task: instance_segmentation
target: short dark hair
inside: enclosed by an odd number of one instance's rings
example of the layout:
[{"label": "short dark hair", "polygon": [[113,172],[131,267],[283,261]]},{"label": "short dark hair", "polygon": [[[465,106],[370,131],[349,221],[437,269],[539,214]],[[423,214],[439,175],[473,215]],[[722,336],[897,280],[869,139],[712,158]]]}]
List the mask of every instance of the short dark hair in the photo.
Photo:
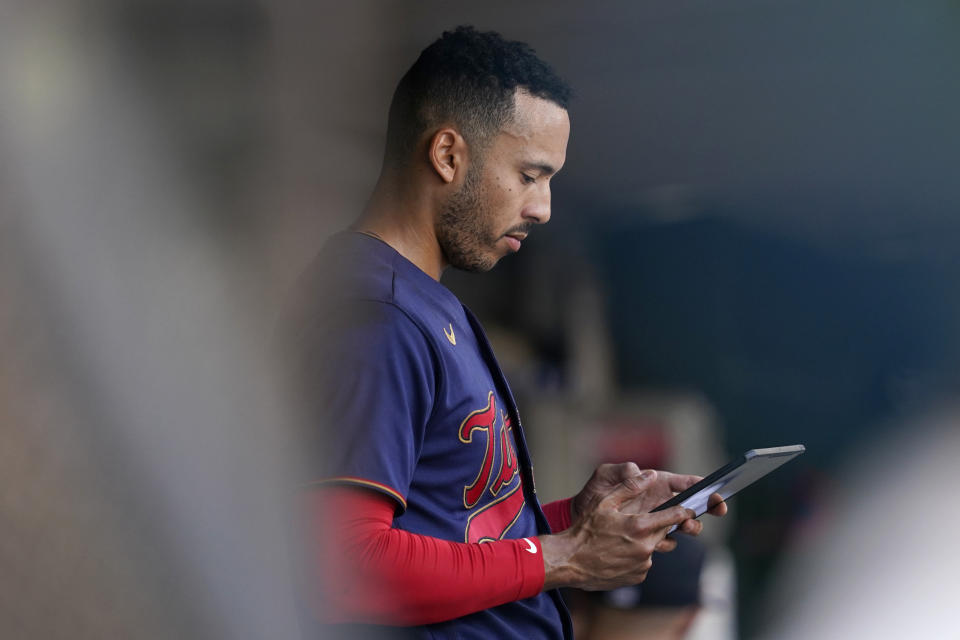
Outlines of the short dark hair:
[{"label": "short dark hair", "polygon": [[481,32],[470,26],[460,26],[452,31],[448,31],[422,51],[419,57],[399,82],[390,107],[387,135],[386,158],[388,162],[399,162],[412,154],[419,139],[428,129],[448,122],[455,123],[470,146],[481,151],[513,116],[515,91],[521,89],[536,97],[548,100],[567,110],[571,95],[571,88],[526,43],[506,40],[494,31]]}]

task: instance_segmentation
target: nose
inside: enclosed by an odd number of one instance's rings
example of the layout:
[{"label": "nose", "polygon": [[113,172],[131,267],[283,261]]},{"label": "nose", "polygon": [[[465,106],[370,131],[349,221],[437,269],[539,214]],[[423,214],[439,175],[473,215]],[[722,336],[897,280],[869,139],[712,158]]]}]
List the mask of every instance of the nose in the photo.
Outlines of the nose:
[{"label": "nose", "polygon": [[551,192],[548,184],[542,190],[542,192],[535,201],[530,203],[523,211],[523,217],[528,219],[537,224],[544,224],[548,222],[551,216]]}]

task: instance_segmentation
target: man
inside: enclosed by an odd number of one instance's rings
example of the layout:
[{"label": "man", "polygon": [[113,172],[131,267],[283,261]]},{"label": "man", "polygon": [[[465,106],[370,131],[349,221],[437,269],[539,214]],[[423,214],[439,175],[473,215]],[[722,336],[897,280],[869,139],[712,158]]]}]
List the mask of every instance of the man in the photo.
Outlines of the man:
[{"label": "man", "polygon": [[438,281],[446,266],[475,271],[488,271],[506,254],[518,251],[530,230],[550,218],[550,180],[564,164],[570,125],[567,111],[570,89],[526,45],[461,26],[430,45],[402,79],[391,104],[383,169],[366,209],[350,231],[331,238],[303,281],[303,300],[295,343],[309,398],[309,428],[326,427],[322,454],[326,468],[312,468],[304,500],[312,576],[320,575],[321,618],[328,623],[404,626],[413,637],[502,638],[570,638],[570,621],[557,590],[560,585],[602,590],[643,581],[654,551],[670,551],[677,542],[665,536],[671,525],[695,535],[702,526],[680,507],[652,514],[648,510],[699,478],[640,470],[633,464],[601,466],[578,496],[542,507],[536,499],[531,463],[512,395],[476,318]]}]

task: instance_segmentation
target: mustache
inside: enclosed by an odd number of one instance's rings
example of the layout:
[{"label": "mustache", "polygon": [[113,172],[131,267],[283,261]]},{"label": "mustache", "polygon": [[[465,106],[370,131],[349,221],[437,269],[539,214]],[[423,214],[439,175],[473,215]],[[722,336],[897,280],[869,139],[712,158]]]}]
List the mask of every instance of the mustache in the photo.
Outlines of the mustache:
[{"label": "mustache", "polygon": [[535,224],[531,222],[527,222],[516,226],[509,229],[503,234],[504,236],[519,233],[528,234]]}]

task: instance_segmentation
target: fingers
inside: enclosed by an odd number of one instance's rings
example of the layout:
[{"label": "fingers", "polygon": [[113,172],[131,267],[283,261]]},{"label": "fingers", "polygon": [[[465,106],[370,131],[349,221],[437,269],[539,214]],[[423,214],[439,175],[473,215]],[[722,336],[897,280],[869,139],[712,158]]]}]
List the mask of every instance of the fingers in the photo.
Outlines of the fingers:
[{"label": "fingers", "polygon": [[680,506],[675,506],[668,509],[639,516],[647,519],[645,524],[649,527],[655,529],[668,529],[675,525],[679,526],[686,521],[693,519],[696,515],[694,511]]},{"label": "fingers", "polygon": [[629,478],[640,476],[642,473],[637,464],[633,462],[627,462],[625,463],[615,465],[617,479],[621,482]]},{"label": "fingers", "polygon": [[688,535],[697,536],[702,532],[703,525],[699,520],[691,519],[687,519],[679,526],[678,530]]},{"label": "fingers", "polygon": [[663,553],[670,552],[674,550],[677,547],[678,543],[676,539],[667,537],[657,543],[655,547],[655,551]]},{"label": "fingers", "polygon": [[611,485],[616,485],[630,478],[639,476],[641,472],[640,468],[633,462],[615,464],[605,464],[598,467],[595,473],[601,479]]},{"label": "fingers", "polygon": [[702,477],[695,475],[677,474],[661,472],[662,475],[666,475],[666,477],[669,489],[675,493],[681,492],[687,489],[703,479]]},{"label": "fingers", "polygon": [[716,493],[713,493],[708,500],[708,513],[713,516],[721,517],[727,514],[728,510],[727,506],[722,496]]},{"label": "fingers", "polygon": [[657,477],[657,472],[652,470],[644,470],[637,475],[627,477],[608,494],[602,501],[607,502],[616,507],[646,490],[654,483]]},{"label": "fingers", "polygon": [[619,518],[625,518],[623,533],[626,537],[634,541],[645,545],[649,545],[647,553],[652,553],[654,545],[659,544],[674,526],[680,527],[682,523],[695,516],[694,511],[678,506],[660,512],[631,515],[620,515]]}]

